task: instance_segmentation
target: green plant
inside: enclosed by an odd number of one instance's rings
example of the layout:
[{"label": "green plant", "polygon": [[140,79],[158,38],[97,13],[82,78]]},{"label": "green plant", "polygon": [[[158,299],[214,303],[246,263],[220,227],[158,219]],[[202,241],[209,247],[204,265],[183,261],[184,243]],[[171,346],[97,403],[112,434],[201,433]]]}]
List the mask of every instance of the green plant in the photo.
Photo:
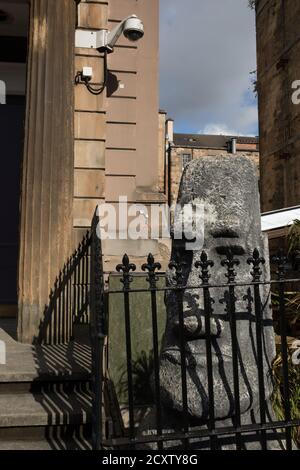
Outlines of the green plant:
[{"label": "green plant", "polygon": [[[272,404],[277,420],[284,420],[285,418],[284,414],[283,383],[283,372],[281,351],[278,351],[276,358],[273,363],[273,372],[274,386],[272,398]],[[291,357],[291,353],[289,353],[289,388],[290,398],[291,420],[300,419],[300,367],[292,364]],[[292,430],[292,436],[295,443],[299,446],[300,444],[300,427],[294,428]]]},{"label": "green plant", "polygon": [[287,237],[288,245],[288,253],[289,255],[299,251],[300,249],[300,221],[299,219],[295,219],[290,227],[288,231]]},{"label": "green plant", "polygon": [[[288,335],[296,338],[300,338],[300,293],[292,291],[284,293],[285,307],[285,315],[287,323],[287,333]],[[280,323],[278,307],[279,307],[279,294],[276,292],[272,292],[272,300],[274,323],[274,328],[277,334],[280,334]]]},{"label": "green plant", "polygon": [[[285,316],[287,324],[287,335],[291,337],[288,343],[294,339],[300,339],[300,291],[284,291],[285,311]],[[274,389],[272,399],[273,407],[276,415],[279,420],[284,420],[283,381],[283,375],[282,358],[280,350],[280,343],[279,341],[277,355],[273,365]],[[300,419],[300,366],[292,364],[291,357],[291,350],[289,350],[289,389],[290,397],[291,419]],[[300,219],[295,219],[289,229],[287,236],[288,254],[293,260],[300,252]],[[280,328],[279,293],[272,293],[272,299],[274,322],[274,326],[276,333],[280,335]],[[295,442],[300,446],[300,428],[292,428],[292,435]]]},{"label": "green plant", "polygon": [[[148,355],[145,351],[142,351],[137,359],[132,361],[132,371],[133,389],[134,405],[148,405],[154,403],[154,396],[153,398],[151,379],[154,368],[153,350],[151,350]],[[122,372],[122,373],[118,388],[120,396],[124,397],[128,394],[128,390],[127,369]]]}]

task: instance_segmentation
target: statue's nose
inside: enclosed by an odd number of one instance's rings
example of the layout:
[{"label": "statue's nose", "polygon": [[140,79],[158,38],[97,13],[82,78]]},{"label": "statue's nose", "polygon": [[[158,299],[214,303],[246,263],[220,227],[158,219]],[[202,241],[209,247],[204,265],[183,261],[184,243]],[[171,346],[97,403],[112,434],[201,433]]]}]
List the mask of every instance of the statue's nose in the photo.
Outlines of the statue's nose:
[{"label": "statue's nose", "polygon": [[[204,306],[204,297],[195,290],[184,291],[182,302],[183,316],[183,333],[186,338],[191,339],[205,338],[207,334],[212,337],[217,337],[221,335],[223,328],[223,321],[216,317],[212,316],[212,311],[210,314],[208,328],[206,328],[206,322]],[[173,321],[174,329],[177,335],[180,335],[181,323],[178,312]]]},{"label": "statue's nose", "polygon": [[[221,320],[214,318],[209,318],[209,330],[211,331],[206,331],[205,317],[204,312],[198,312],[200,313],[186,314],[183,315],[183,332],[185,337],[192,339],[205,338],[207,334],[213,337],[217,337],[221,335],[223,328],[223,323]],[[180,334],[180,327],[181,323],[178,317],[174,322],[174,328],[177,334]]]}]

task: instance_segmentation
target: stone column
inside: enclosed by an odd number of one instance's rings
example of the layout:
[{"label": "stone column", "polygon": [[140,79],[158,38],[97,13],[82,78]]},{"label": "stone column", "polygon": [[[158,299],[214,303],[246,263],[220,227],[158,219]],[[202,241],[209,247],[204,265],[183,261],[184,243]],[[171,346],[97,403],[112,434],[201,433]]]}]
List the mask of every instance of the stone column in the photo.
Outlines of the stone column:
[{"label": "stone column", "polygon": [[38,333],[55,279],[72,250],[72,231],[73,165],[73,117],[74,107],[73,102],[75,17],[76,7],[74,0],[31,0],[29,43],[26,120],[21,200],[20,233],[19,275],[18,285],[19,291],[18,337],[21,342],[32,342]]}]

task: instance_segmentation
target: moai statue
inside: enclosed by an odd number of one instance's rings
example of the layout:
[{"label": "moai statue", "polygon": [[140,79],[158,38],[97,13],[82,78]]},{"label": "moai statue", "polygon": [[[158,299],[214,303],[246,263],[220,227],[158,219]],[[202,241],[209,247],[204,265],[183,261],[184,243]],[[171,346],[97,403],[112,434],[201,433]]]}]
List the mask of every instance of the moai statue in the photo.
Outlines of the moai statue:
[{"label": "moai statue", "polygon": [[[182,285],[196,286],[201,284],[199,263],[203,249],[211,262],[207,268],[211,276],[209,280],[212,285],[228,283],[228,263],[223,263],[231,253],[239,262],[239,266],[233,265],[236,275],[233,279],[238,283],[251,283],[253,270],[247,261],[253,256],[254,248],[258,249],[260,257],[266,260],[260,265],[262,281],[270,278],[268,244],[261,230],[258,184],[253,165],[246,157],[203,157],[193,161],[187,166],[183,174],[178,199],[179,211],[187,204],[204,205],[204,233],[203,246],[193,250],[187,250],[182,240],[173,239],[172,260],[183,264]],[[185,361],[186,365],[188,428],[193,429],[207,429],[209,417],[209,401],[206,338],[203,289],[188,289],[183,292],[183,326],[185,341]],[[211,303],[210,332],[212,363],[214,410],[215,428],[232,426],[235,421],[234,373],[233,368],[232,338],[228,310],[228,286],[210,288]],[[241,424],[260,423],[259,372],[257,352],[255,313],[253,289],[248,286],[236,286],[234,290],[235,304],[240,418]],[[181,383],[182,367],[181,369],[179,305],[177,292],[171,289],[166,295],[167,321],[161,349],[160,364],[160,385],[162,405],[162,425],[164,432],[181,431],[183,424],[183,399]],[[263,328],[262,344],[263,352],[263,370],[266,422],[274,421],[270,398],[272,391],[271,365],[275,355],[275,345],[270,302],[270,285],[260,286]],[[139,430],[142,434],[155,433],[156,411],[154,408]],[[241,447],[247,449],[261,449],[260,433],[252,434],[248,441],[243,435]],[[236,449],[236,438],[232,436],[219,437],[215,448]],[[189,440],[193,449],[210,448],[210,441],[206,438]],[[284,446],[277,437],[273,438],[267,433],[267,448],[280,449]],[[167,285],[174,286],[175,268],[167,272]],[[169,448],[180,446],[180,442],[168,442]],[[181,218],[176,213],[175,224]]]}]

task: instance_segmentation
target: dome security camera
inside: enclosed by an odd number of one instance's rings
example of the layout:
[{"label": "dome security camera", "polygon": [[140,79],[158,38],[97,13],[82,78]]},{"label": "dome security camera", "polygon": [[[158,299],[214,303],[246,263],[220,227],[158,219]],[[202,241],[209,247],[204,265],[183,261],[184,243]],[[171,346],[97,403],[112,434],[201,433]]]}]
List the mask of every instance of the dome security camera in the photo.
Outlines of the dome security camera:
[{"label": "dome security camera", "polygon": [[144,26],[141,20],[135,15],[130,15],[118,24],[111,32],[106,29],[94,30],[87,30],[77,29],[75,35],[75,47],[82,48],[95,49],[100,53],[104,53],[104,59],[103,63],[104,71],[104,83],[98,88],[93,87],[89,82],[92,75],[92,70],[84,70],[89,68],[85,67],[80,71],[78,71],[75,77],[75,83],[78,84],[84,82],[90,92],[95,95],[101,94],[107,85],[108,68],[107,70],[107,54],[114,52],[114,47],[122,34],[129,40],[132,42],[136,42],[144,36]]},{"label": "dome security camera", "polygon": [[136,16],[132,15],[131,17],[126,20],[124,27],[124,36],[129,40],[133,42],[135,42],[142,38],[144,35],[144,27],[142,21],[138,18]]},{"label": "dome security camera", "polygon": [[144,36],[144,26],[142,21],[135,15],[130,15],[118,24],[113,30],[109,31],[107,29],[93,30],[87,30],[77,29],[75,36],[75,47],[94,49],[98,50],[98,52],[110,54],[114,51],[114,47],[122,34],[131,42],[136,42]]},{"label": "dome security camera", "polygon": [[132,15],[124,19],[121,23],[119,23],[112,31],[102,30],[98,31],[97,36],[97,51],[102,52],[113,53],[114,47],[121,35],[123,33],[126,38],[132,42],[135,42],[141,39],[144,35],[144,27],[142,22],[136,15]]}]

